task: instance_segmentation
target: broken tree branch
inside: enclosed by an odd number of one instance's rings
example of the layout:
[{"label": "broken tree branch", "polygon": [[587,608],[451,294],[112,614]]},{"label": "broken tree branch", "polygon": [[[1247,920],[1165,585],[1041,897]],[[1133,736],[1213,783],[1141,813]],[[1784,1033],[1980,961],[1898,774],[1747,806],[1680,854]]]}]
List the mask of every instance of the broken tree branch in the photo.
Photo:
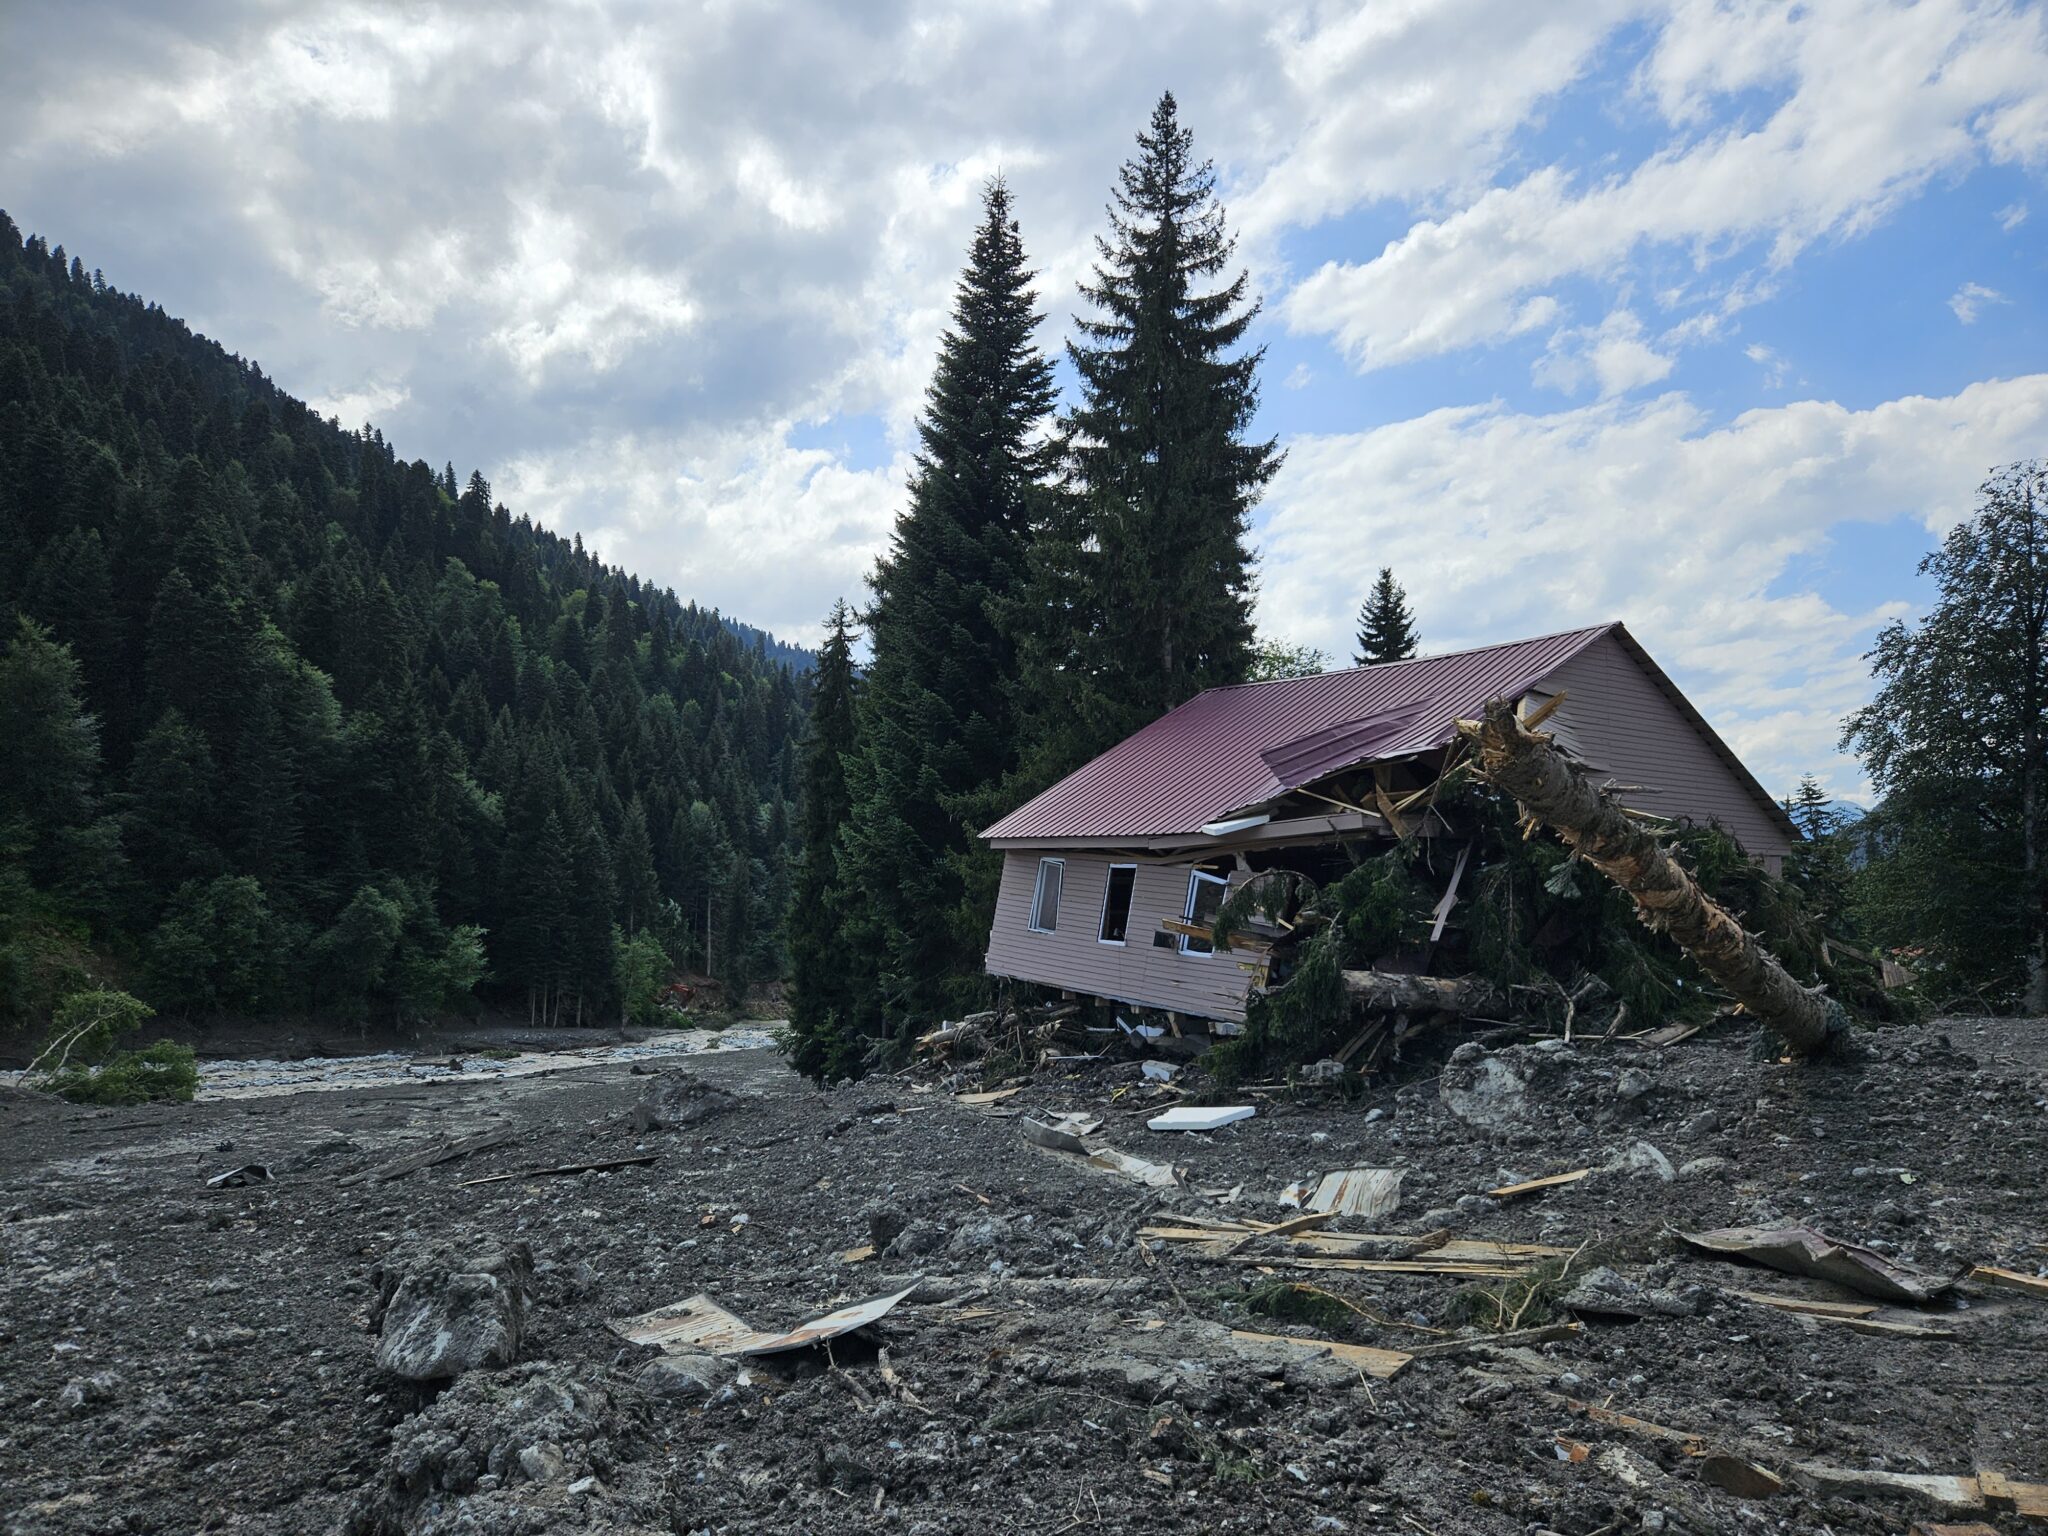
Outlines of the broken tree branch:
[{"label": "broken tree branch", "polygon": [[1490,983],[1478,978],[1442,978],[1348,969],[1340,973],[1346,990],[1354,1007],[1388,1010],[1438,1010],[1458,1014],[1482,1013],[1506,1006],[1507,997]]},{"label": "broken tree branch", "polygon": [[1676,941],[1706,972],[1794,1050],[1807,1056],[1818,1052],[1845,1024],[1822,990],[1802,985],[1729,913],[1709,897],[1650,831],[1605,799],[1555,746],[1549,734],[1529,731],[1506,700],[1489,704],[1481,721],[1461,722],[1460,731],[1475,745],[1479,772],[1500,790],[1513,796],[1530,819],[1552,826],[1575,853],[1631,894],[1642,922]]}]

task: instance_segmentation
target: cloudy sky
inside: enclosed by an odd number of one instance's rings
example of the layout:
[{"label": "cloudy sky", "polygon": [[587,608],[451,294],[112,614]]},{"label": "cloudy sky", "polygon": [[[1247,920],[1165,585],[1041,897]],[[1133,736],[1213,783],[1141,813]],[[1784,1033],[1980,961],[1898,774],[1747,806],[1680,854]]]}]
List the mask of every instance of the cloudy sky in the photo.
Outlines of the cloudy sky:
[{"label": "cloudy sky", "polygon": [[1926,601],[1912,567],[1996,462],[2048,453],[2048,29],[2037,3],[1378,0],[1366,4],[991,0],[849,6],[536,0],[524,5],[0,2],[0,206],[352,424],[374,421],[403,455],[482,469],[504,501],[679,592],[800,640],[861,580],[901,503],[907,441],[985,177],[1011,179],[1057,346],[1114,171],[1161,88],[1171,88],[1218,175],[1264,306],[1264,425],[1289,451],[1258,518],[1264,628],[1348,656],[1351,614],[1377,566],[1390,563],[1413,596],[1429,649],[1624,618],[1774,789],[1810,768],[1851,794],[1860,776],[1833,752],[1840,715],[1867,695],[1860,655],[1877,625]]}]

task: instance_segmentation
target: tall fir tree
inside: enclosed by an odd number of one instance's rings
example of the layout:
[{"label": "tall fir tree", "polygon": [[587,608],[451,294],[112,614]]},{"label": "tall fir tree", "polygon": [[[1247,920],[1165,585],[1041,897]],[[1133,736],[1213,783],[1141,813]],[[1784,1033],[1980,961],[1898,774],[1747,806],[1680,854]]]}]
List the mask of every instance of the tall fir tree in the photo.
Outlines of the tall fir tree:
[{"label": "tall fir tree", "polygon": [[841,839],[842,882],[860,897],[849,909],[863,950],[877,957],[883,1027],[893,1030],[929,1017],[977,985],[994,886],[973,818],[1016,763],[1012,694],[1017,674],[1016,648],[1004,617],[1026,578],[1026,543],[1053,464],[1044,433],[1056,400],[1052,367],[1033,342],[1040,317],[1009,190],[1000,179],[990,182],[919,425],[920,448],[907,506],[871,579],[873,601],[865,617],[872,653],[860,693],[855,750],[848,765],[849,821]]},{"label": "tall fir tree", "polygon": [[852,613],[842,600],[827,618],[827,638],[813,674],[809,734],[803,750],[801,797],[802,852],[787,922],[790,952],[792,1061],[799,1070],[815,1078],[843,1075],[857,1060],[852,1029],[852,966],[858,962],[842,947],[838,906],[840,836],[850,813],[845,764],[855,748],[856,687],[851,652]]},{"label": "tall fir tree", "polygon": [[1221,280],[1234,255],[1210,162],[1197,159],[1171,93],[1162,96],[1112,194],[1110,238],[1097,240],[1100,259],[1081,290],[1094,312],[1077,320],[1079,339],[1068,346],[1082,398],[1064,425],[1072,497],[1049,510],[1028,618],[1039,636],[1033,662],[1047,686],[1038,694],[1034,731],[1059,760],[1042,764],[1041,777],[1064,770],[1208,687],[1243,681],[1252,661],[1253,557],[1246,543],[1251,509],[1282,460],[1273,442],[1250,441],[1262,350],[1238,351],[1260,305],[1248,296],[1248,274]]},{"label": "tall fir tree", "polygon": [[1395,581],[1391,567],[1382,567],[1371,591],[1359,611],[1355,659],[1357,666],[1375,665],[1406,660],[1415,656],[1419,643],[1419,634],[1404,589]]}]

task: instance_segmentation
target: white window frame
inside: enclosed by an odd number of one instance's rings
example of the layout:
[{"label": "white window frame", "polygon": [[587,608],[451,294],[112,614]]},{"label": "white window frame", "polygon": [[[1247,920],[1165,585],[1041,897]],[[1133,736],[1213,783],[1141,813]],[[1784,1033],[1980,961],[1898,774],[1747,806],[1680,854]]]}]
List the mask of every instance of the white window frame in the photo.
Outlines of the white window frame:
[{"label": "white window frame", "polygon": [[[1191,923],[1195,920],[1196,898],[1204,882],[1211,883],[1225,888],[1225,895],[1227,900],[1229,878],[1198,869],[1191,872],[1188,894],[1184,907],[1183,921]],[[1184,955],[1192,955],[1199,958],[1212,958],[1216,950],[1212,942],[1209,950],[1196,950],[1189,947],[1195,940],[1191,934],[1180,936],[1179,952]]]},{"label": "white window frame", "polygon": [[[1060,901],[1064,892],[1065,859],[1040,858],[1034,891],[1027,917],[1029,929],[1035,933],[1053,934],[1057,932]],[[1047,869],[1050,865],[1058,870],[1059,889],[1054,898],[1052,927],[1040,927],[1038,921],[1043,903]]]},{"label": "white window frame", "polygon": [[[1129,924],[1135,904],[1135,876],[1137,867],[1136,863],[1111,863],[1107,868],[1102,906],[1098,919],[1098,943],[1114,947],[1127,947]],[[1132,874],[1130,896],[1125,915],[1125,938],[1111,939],[1103,937],[1111,891],[1114,883],[1114,874],[1120,870],[1130,870]]]}]

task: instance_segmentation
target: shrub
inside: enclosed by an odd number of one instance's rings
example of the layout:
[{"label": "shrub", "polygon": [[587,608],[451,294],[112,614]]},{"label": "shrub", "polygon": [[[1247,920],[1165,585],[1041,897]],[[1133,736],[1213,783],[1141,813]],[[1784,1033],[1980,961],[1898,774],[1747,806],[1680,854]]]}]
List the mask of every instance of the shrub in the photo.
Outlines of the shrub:
[{"label": "shrub", "polygon": [[57,1007],[49,1040],[24,1077],[30,1084],[75,1102],[122,1105],[164,1100],[191,1101],[199,1079],[193,1049],[165,1039],[141,1050],[117,1048],[119,1041],[139,1028],[155,1012],[147,1004],[120,990],[102,987],[73,992]]}]

